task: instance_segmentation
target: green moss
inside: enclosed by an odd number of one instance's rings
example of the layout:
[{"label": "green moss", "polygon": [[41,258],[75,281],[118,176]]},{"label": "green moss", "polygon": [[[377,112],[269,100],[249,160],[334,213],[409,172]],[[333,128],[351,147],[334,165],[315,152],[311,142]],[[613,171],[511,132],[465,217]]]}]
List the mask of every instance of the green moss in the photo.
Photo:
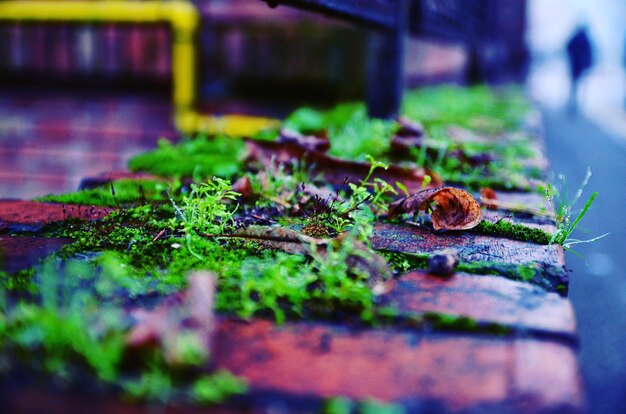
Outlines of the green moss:
[{"label": "green moss", "polygon": [[472,262],[461,262],[457,268],[457,270],[464,272],[476,274],[482,274],[501,275],[513,280],[520,280],[529,282],[535,279],[541,279],[544,272],[543,267],[537,263],[529,263],[521,265],[516,265],[504,262],[490,261],[474,261]]},{"label": "green moss", "polygon": [[[89,374],[108,390],[120,390],[130,398],[165,403],[186,394],[191,388],[194,400],[205,403],[218,403],[233,394],[245,392],[245,382],[224,371],[202,374],[199,368],[206,365],[206,358],[198,358],[188,352],[183,354],[176,366],[167,364],[161,347],[132,354],[132,367],[126,366],[127,338],[129,326],[126,308],[128,297],[135,299],[154,293],[154,282],[148,277],[137,278],[129,272],[129,264],[122,261],[117,254],[107,253],[90,260],[69,260],[47,259],[35,268],[32,277],[40,288],[28,300],[19,298],[7,302],[5,289],[0,291],[0,352],[10,355],[10,367],[43,372],[66,381],[85,381]],[[192,330],[188,335],[196,335]]]},{"label": "green moss", "polygon": [[467,317],[448,314],[431,312],[427,312],[423,314],[423,318],[436,330],[449,330],[471,332],[477,330],[478,324],[474,319]]},{"label": "green moss", "polygon": [[376,158],[381,158],[389,149],[393,131],[395,126],[392,122],[376,119],[372,119],[367,116],[365,110],[361,110],[354,113],[350,119],[345,123],[339,126],[331,126],[328,130],[328,135],[331,146],[329,153],[334,156],[344,158],[362,161],[366,161],[366,154]]},{"label": "green moss", "polygon": [[0,289],[6,290],[6,292],[23,293],[33,293],[37,291],[37,287],[33,282],[34,269],[32,268],[25,269],[12,273],[8,273],[4,271],[0,271],[0,282],[2,287]]},{"label": "green moss", "polygon": [[[115,212],[99,222],[84,222],[72,232],[63,233],[75,238],[76,242],[63,248],[59,254],[65,258],[84,252],[108,252],[107,255],[115,255],[124,266],[124,274],[139,279],[149,277],[160,290],[170,290],[184,284],[185,275],[191,270],[202,269],[214,272],[219,278],[219,290],[217,298],[217,309],[222,312],[237,314],[246,318],[256,315],[271,315],[280,323],[288,317],[305,317],[332,318],[342,311],[368,319],[373,305],[373,295],[366,282],[368,275],[357,273],[347,265],[346,259],[353,251],[349,239],[337,248],[328,248],[325,256],[313,253],[311,258],[263,249],[254,244],[237,241],[223,241],[200,236],[197,231],[212,233],[210,229],[200,226],[202,222],[196,215],[204,215],[200,208],[190,219],[182,209],[179,215],[165,205],[155,208],[147,205]],[[223,218],[221,214],[208,214],[205,218],[212,225]],[[224,206],[222,197],[211,202]],[[163,217],[169,209],[171,217]],[[224,229],[216,229],[219,235]]]},{"label": "green moss", "polygon": [[133,171],[140,171],[149,172],[157,175],[173,177],[192,177],[198,181],[213,176],[228,178],[241,170],[245,145],[242,140],[229,137],[217,137],[210,139],[206,137],[200,136],[194,139],[186,139],[175,145],[164,139],[159,140],[158,149],[133,157],[129,162],[129,168]]},{"label": "green moss", "polygon": [[533,228],[519,224],[513,223],[503,220],[494,223],[483,220],[480,224],[471,230],[471,231],[476,233],[499,237],[503,237],[515,240],[530,242],[538,244],[546,245],[550,244],[552,236],[544,230]]},{"label": "green moss", "polygon": [[[528,166],[527,162],[538,156],[531,145],[532,137],[522,134],[511,134],[507,132],[519,130],[525,114],[530,110],[520,88],[514,87],[493,89],[483,86],[464,88],[449,86],[417,89],[406,94],[403,106],[403,114],[411,119],[422,122],[430,140],[432,148],[429,157],[425,147],[413,154],[418,164],[434,171],[440,175],[445,182],[464,185],[475,190],[482,188],[534,190],[534,186],[527,178],[540,178],[542,172]],[[451,136],[450,127],[461,128],[477,135],[477,140],[460,141]]]},{"label": "green moss", "polygon": [[[563,272],[563,268],[532,262],[521,264],[514,264],[505,262],[493,261],[461,261],[457,266],[456,271],[472,274],[502,276],[509,279],[534,283],[546,288],[553,286],[551,281],[558,279]],[[429,253],[405,253],[397,252],[379,251],[380,254],[388,260],[393,269],[402,274],[412,270],[424,270],[428,268],[427,262],[430,255]]]},{"label": "green moss", "polygon": [[386,403],[370,398],[355,401],[345,397],[338,396],[327,399],[324,405],[322,412],[325,414],[400,414],[406,413],[404,408],[401,404]]},{"label": "green moss", "polygon": [[431,326],[434,329],[441,331],[450,331],[477,332],[498,335],[506,335],[511,332],[511,328],[507,326],[495,323],[480,323],[474,319],[469,317],[435,312],[425,312],[422,316],[425,322]]},{"label": "green moss", "polygon": [[[167,185],[161,181],[143,180],[133,180],[125,179],[98,187],[60,195],[49,195],[36,199],[40,201],[89,206],[114,207],[126,206],[140,203],[144,204],[149,201],[158,201],[167,200],[163,192],[167,189]],[[97,212],[87,210],[83,213],[89,218],[93,216],[97,216]],[[75,216],[80,216],[82,212],[74,211],[68,211],[68,215]]]},{"label": "green moss", "polygon": [[220,370],[210,375],[206,375],[196,381],[193,385],[192,390],[193,396],[195,401],[202,404],[214,404],[221,403],[227,400],[230,396],[238,394],[245,394],[248,389],[246,382],[240,378],[233,375],[229,372],[225,370]]},{"label": "green moss", "polygon": [[387,403],[370,398],[359,401],[357,408],[357,412],[360,414],[404,414],[405,410],[403,406],[398,404],[391,403]]},{"label": "green moss", "polygon": [[393,269],[394,269],[401,273],[405,273],[411,270],[420,269],[425,269],[428,267],[427,262],[430,257],[430,253],[406,253],[386,251],[378,251],[389,262]]},{"label": "green moss", "polygon": [[[406,93],[401,113],[410,119],[423,123],[428,138],[422,146],[404,155],[404,160],[429,169],[440,175],[445,182],[465,185],[475,190],[485,187],[502,189],[535,190],[528,178],[540,178],[544,173],[528,165],[527,161],[537,157],[536,152],[531,145],[532,137],[522,134],[513,134],[507,132],[518,130],[529,107],[520,88],[514,87],[494,89],[484,86],[465,88],[449,86],[442,86],[412,91]],[[394,122],[372,119],[368,117],[365,105],[361,103],[339,104],[328,111],[317,111],[310,108],[301,108],[293,112],[284,122],[284,126],[305,133],[317,133],[325,131],[331,144],[330,154],[338,157],[364,161],[366,153],[381,161],[389,161],[391,140],[397,127]],[[479,136],[474,140],[460,141],[451,136],[451,127],[461,128]]]},{"label": "green moss", "polygon": [[513,86],[496,90],[483,85],[468,87],[442,86],[418,89],[405,94],[402,109],[403,114],[413,119],[423,122],[427,130],[437,126],[456,125],[481,133],[496,134],[508,130],[517,129],[520,125],[521,118],[529,111],[529,106],[520,88]]}]

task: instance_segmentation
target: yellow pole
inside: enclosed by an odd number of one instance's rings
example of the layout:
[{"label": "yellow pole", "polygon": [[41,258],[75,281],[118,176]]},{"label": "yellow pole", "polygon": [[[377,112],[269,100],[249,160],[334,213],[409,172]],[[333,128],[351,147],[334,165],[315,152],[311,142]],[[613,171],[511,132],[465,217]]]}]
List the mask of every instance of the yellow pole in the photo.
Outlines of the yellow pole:
[{"label": "yellow pole", "polygon": [[0,1],[0,21],[69,22],[112,23],[128,23],[143,24],[161,22],[170,24],[172,31],[172,68],[173,100],[175,112],[175,121],[178,129],[182,132],[190,134],[200,129],[208,133],[236,135],[251,135],[263,129],[277,126],[279,121],[263,118],[234,115],[219,117],[204,116],[197,113],[194,108],[196,101],[196,38],[200,17],[199,13],[193,4],[185,0],[155,1],[127,1],[105,0],[98,1],[72,0]]},{"label": "yellow pole", "polygon": [[194,110],[196,95],[195,39],[199,21],[199,13],[192,3],[182,0],[160,1],[116,1],[112,0],[96,1],[61,1],[0,1],[0,21],[68,22],[115,23],[129,23],[142,24],[162,22],[169,23],[172,29],[172,71],[173,99],[177,124],[183,131],[189,133],[196,127],[196,116]]}]

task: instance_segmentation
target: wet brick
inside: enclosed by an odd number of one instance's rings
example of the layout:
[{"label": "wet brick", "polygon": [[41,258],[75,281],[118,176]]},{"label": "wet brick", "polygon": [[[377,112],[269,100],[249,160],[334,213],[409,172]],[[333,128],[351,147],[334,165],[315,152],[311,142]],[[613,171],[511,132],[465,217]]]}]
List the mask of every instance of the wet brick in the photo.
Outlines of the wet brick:
[{"label": "wet brick", "polygon": [[575,318],[571,302],[555,293],[550,293],[530,284],[508,280],[500,277],[471,275],[458,273],[446,278],[430,275],[424,272],[412,272],[399,278],[393,290],[384,297],[385,301],[393,305],[401,315],[414,313],[421,314],[433,312],[471,318],[481,324],[495,324],[504,325],[515,331],[530,331],[538,334],[553,335],[575,342],[577,337]]},{"label": "wet brick", "polygon": [[247,379],[253,392],[257,391],[327,398],[340,395],[355,399],[372,398],[409,404],[420,401],[443,407],[444,412],[468,411],[498,407],[509,412],[579,412],[582,406],[581,391],[574,350],[566,344],[526,338],[495,337],[463,334],[425,333],[384,329],[353,330],[324,324],[290,323],[280,326],[261,320],[246,322],[224,320],[218,326],[214,356],[217,364]]}]

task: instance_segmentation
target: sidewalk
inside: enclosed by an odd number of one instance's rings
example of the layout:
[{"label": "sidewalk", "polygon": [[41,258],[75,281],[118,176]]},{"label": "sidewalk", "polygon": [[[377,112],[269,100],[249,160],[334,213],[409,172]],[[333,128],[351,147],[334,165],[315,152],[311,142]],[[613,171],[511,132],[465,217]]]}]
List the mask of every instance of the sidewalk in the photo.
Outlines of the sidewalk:
[{"label": "sidewalk", "polygon": [[567,178],[571,195],[575,193],[587,167],[591,167],[593,175],[578,205],[579,209],[592,191],[597,191],[599,195],[573,238],[587,239],[609,232],[609,236],[591,243],[573,246],[585,259],[568,254],[567,263],[571,273],[570,295],[577,315],[581,339],[580,359],[590,403],[590,413],[614,413],[622,411],[626,405],[626,349],[625,345],[626,319],[626,279],[623,270],[626,266],[624,234],[626,234],[626,219],[622,213],[626,200],[626,148],[619,144],[619,139],[600,129],[592,122],[578,115],[571,115],[561,112],[545,112],[545,118],[547,147],[552,171],[564,174]]},{"label": "sidewalk", "polygon": [[150,94],[122,94],[108,95],[102,92],[73,92],[65,90],[59,93],[20,89],[0,92],[0,198],[30,198],[47,194],[75,191],[84,176],[96,176],[107,171],[123,169],[131,155],[154,148],[159,137],[176,137],[171,118],[171,104],[168,95]]}]

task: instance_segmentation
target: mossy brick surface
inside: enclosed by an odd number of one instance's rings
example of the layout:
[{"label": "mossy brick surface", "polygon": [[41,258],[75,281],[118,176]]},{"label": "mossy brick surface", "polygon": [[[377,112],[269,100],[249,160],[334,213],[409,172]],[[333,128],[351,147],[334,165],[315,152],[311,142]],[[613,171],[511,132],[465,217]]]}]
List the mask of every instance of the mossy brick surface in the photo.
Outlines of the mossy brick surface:
[{"label": "mossy brick surface", "polygon": [[462,261],[470,262],[483,261],[503,262],[514,265],[536,264],[546,271],[531,282],[551,291],[557,291],[560,285],[568,286],[569,280],[567,272],[566,274],[564,255],[562,247],[558,245],[541,245],[529,242],[477,234],[469,232],[457,232],[451,231],[439,234],[435,233],[431,230],[406,224],[399,224],[377,223],[374,228],[374,232],[371,238],[372,247],[377,250],[406,253],[432,253],[449,247],[457,250]]},{"label": "mossy brick surface", "polygon": [[[493,222],[501,219],[524,225],[529,227],[538,228],[552,234],[556,231],[556,225],[553,217],[531,214],[527,212],[518,212],[501,209],[494,210],[486,209],[482,210],[484,219]],[[540,211],[551,212],[552,208],[545,196],[536,192],[512,192],[496,191],[496,200],[507,205]]]},{"label": "mossy brick surface", "polygon": [[225,319],[219,324],[215,338],[214,362],[220,367],[226,368],[248,380],[252,394],[260,392],[272,395],[279,401],[286,396],[328,398],[340,395],[355,399],[371,398],[403,404],[410,408],[423,403],[439,412],[511,412],[527,413],[548,412],[578,412],[582,411],[581,388],[574,349],[566,344],[527,337],[504,337],[464,334],[422,333],[389,329],[352,330],[345,327],[310,323],[290,323],[280,326],[259,319],[248,322]]},{"label": "mossy brick surface", "polygon": [[575,343],[577,339],[576,323],[571,302],[555,293],[551,293],[527,283],[508,280],[500,277],[473,275],[458,273],[446,278],[434,276],[424,272],[412,272],[399,278],[393,290],[383,297],[384,301],[394,305],[399,315],[438,313],[471,319],[476,322],[477,326],[502,325],[514,332],[551,336]]}]

